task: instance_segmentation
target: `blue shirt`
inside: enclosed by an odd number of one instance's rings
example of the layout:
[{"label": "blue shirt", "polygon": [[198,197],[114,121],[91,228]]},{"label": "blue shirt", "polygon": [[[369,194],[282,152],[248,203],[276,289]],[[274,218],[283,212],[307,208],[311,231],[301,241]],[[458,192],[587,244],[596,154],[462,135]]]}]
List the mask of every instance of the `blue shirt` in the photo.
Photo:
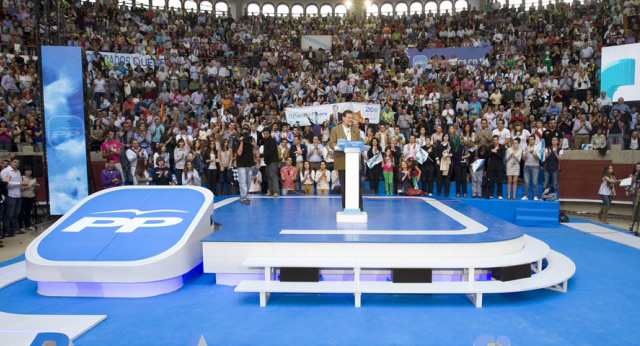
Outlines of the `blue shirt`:
[{"label": "blue shirt", "polygon": [[470,115],[479,115],[482,108],[482,106],[480,102],[479,101],[473,102],[473,101],[469,103],[469,107],[468,105]]},{"label": "blue shirt", "polygon": [[621,115],[625,112],[631,113],[630,107],[627,105],[623,103],[624,104],[620,105],[617,103],[611,108],[609,116],[611,118],[613,118],[613,111],[618,109]]}]

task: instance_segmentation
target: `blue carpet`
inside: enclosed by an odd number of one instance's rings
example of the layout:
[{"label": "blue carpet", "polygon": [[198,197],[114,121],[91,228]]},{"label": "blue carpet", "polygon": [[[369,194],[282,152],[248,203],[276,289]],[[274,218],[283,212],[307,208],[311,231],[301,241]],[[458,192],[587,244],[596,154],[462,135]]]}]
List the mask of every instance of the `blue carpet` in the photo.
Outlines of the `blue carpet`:
[{"label": "blue carpet", "polygon": [[[262,242],[266,241],[291,242],[431,242],[447,243],[503,241],[520,237],[524,233],[521,228],[498,217],[482,211],[458,200],[439,200],[442,204],[453,209],[487,227],[488,231],[474,234],[455,234],[466,227],[445,213],[420,198],[402,197],[398,198],[374,197],[366,197],[363,202],[364,207],[368,214],[368,223],[337,223],[334,214],[341,209],[341,201],[340,197],[326,198],[309,198],[292,196],[277,198],[256,198],[249,206],[237,202],[231,203],[215,210],[212,219],[223,226],[220,230],[203,239],[203,241],[224,242]],[[282,229],[305,230],[434,230],[451,231],[451,235],[428,235],[416,236],[390,235],[386,236],[378,235],[291,235],[279,234]],[[497,201],[491,201],[500,214],[503,209]],[[527,204],[513,201],[512,205]],[[260,221],[260,227],[256,227],[256,221]],[[330,215],[330,217],[317,217],[321,215]]]},{"label": "blue carpet", "polygon": [[15,263],[20,262],[25,260],[25,255],[23,254],[21,255],[16,257],[12,259],[2,262],[0,262],[0,267],[2,267],[10,265]]},{"label": "blue carpet", "polygon": [[565,294],[548,290],[509,294],[485,295],[483,308],[477,310],[464,295],[363,295],[361,309],[353,308],[353,297],[349,295],[273,295],[267,308],[259,308],[257,294],[234,293],[232,287],[214,285],[214,276],[210,274],[198,275],[186,282],[184,288],[167,295],[142,299],[60,298],[37,296],[35,282],[23,280],[0,291],[0,305],[5,312],[23,313],[78,314],[107,314],[108,318],[91,331],[76,340],[75,345],[185,345],[203,335],[209,345],[324,345],[328,344],[377,345],[432,345],[471,345],[479,335],[508,336],[513,345],[633,345],[640,341],[640,329],[636,326],[640,317],[640,301],[636,298],[640,290],[640,251],[562,226],[556,229],[530,229],[527,233],[546,242],[554,249],[573,259],[577,266],[577,273],[569,283],[569,292]]}]

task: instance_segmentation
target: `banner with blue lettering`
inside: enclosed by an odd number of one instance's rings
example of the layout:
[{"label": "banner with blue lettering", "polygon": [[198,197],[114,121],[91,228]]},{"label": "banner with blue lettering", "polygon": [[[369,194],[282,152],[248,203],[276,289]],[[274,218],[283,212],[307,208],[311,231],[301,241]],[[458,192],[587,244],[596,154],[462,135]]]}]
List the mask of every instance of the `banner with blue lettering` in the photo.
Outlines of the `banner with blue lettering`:
[{"label": "banner with blue lettering", "polygon": [[421,51],[417,49],[406,49],[406,53],[413,67],[416,69],[419,63],[423,68],[426,66],[428,60],[435,56],[444,56],[446,60],[450,59],[452,54],[457,58],[459,62],[463,62],[465,66],[469,64],[475,66],[479,64],[487,65],[488,63],[486,56],[492,48],[492,46],[486,46],[484,47],[463,47],[445,48],[423,49]]},{"label": "banner with blue lettering", "polygon": [[[114,53],[110,52],[97,52],[94,55],[94,51],[87,50],[85,53],[87,61],[91,65],[95,57],[96,60],[100,55],[105,57],[108,61],[115,66],[119,65],[120,61],[124,61],[125,65],[130,64],[134,67],[138,65],[144,68],[148,65],[151,69],[159,66],[155,66],[155,58],[149,55],[135,54]],[[164,56],[159,56],[158,59],[163,63],[165,59]]]},{"label": "banner with blue lettering", "polygon": [[340,114],[346,110],[351,110],[354,114],[355,121],[363,122],[367,118],[371,124],[378,124],[380,120],[381,108],[380,104],[370,104],[354,102],[341,102],[343,103],[328,104],[315,106],[301,107],[289,107],[285,108],[285,114],[288,124],[295,126],[308,126],[312,124],[322,125],[326,120],[332,123],[341,121]]}]

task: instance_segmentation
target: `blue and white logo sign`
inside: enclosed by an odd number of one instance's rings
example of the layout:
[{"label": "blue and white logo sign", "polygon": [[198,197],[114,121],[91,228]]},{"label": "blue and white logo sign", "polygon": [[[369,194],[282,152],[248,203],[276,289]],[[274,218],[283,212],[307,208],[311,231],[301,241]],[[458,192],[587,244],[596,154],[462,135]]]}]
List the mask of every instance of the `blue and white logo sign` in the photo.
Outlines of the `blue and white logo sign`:
[{"label": "blue and white logo sign", "polygon": [[54,226],[39,243],[37,252],[44,259],[54,261],[132,261],[145,259],[162,253],[170,248],[180,240],[194,220],[198,212],[206,199],[200,191],[180,188],[166,189],[149,187],[145,189],[126,189],[110,190],[86,201],[66,215],[64,221]]},{"label": "blue and white logo sign", "polygon": [[[171,291],[182,285],[181,276],[202,262],[202,247],[200,240],[211,232],[211,216],[213,212],[213,194],[208,190],[200,187],[172,186],[148,186],[132,187],[128,186],[104,190],[85,198],[30,244],[26,251],[27,273],[29,279],[39,282],[39,292],[52,295],[127,296],[130,292],[122,292],[124,286],[109,286],[102,283],[158,283],[145,286],[145,293],[138,296],[147,296]],[[85,283],[96,283],[100,285],[98,291]]]},{"label": "blue and white logo sign", "polygon": [[620,96],[626,101],[635,101],[640,100],[640,58],[640,44],[631,44],[612,47],[604,47],[602,50],[601,91],[606,91],[607,95],[615,103]]}]

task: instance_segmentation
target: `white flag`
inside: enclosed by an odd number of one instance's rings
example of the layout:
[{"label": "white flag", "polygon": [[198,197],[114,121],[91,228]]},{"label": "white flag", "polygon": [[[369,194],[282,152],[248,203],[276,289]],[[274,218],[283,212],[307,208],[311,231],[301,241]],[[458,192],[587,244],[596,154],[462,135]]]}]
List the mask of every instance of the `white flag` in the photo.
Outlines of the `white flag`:
[{"label": "white flag", "polygon": [[428,158],[428,154],[424,149],[420,148],[419,149],[415,157],[415,159],[418,163],[423,164]]},{"label": "white flag", "polygon": [[479,159],[474,161],[471,166],[472,170],[472,172],[475,172],[484,164],[485,160],[486,159]]},{"label": "white flag", "polygon": [[366,161],[368,167],[371,168],[377,164],[382,162],[382,155],[380,151],[379,150],[376,154]]}]

